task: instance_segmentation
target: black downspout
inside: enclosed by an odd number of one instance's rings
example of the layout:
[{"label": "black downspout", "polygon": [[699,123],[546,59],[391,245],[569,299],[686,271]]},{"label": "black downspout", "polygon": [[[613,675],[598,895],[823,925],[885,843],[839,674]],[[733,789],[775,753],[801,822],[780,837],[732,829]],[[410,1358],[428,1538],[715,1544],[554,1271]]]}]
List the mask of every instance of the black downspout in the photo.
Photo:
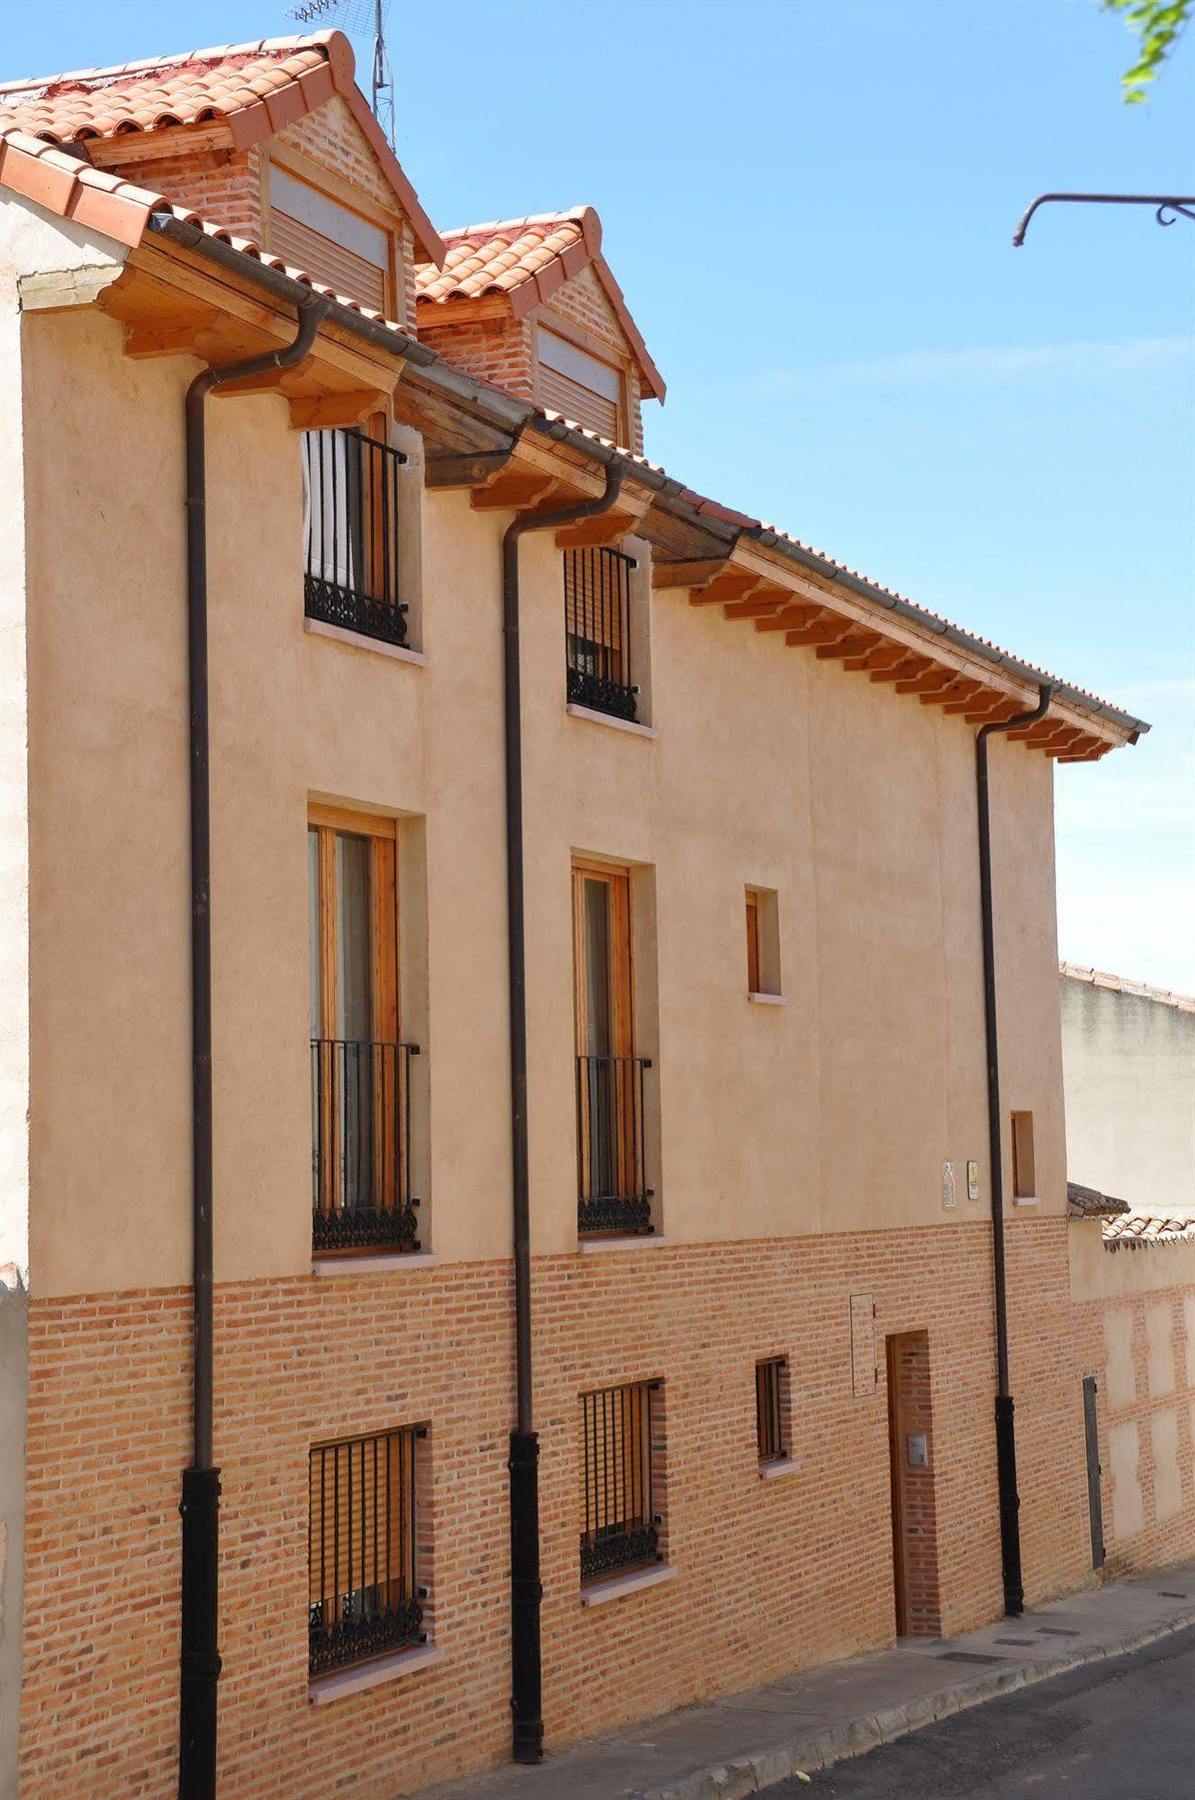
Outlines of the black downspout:
[{"label": "black downspout", "polygon": [[216,1790],[217,1688],[221,1664],[218,1649],[218,1540],[219,1470],[213,1466],[212,1103],[209,748],[205,456],[205,399],[210,390],[231,381],[293,366],[308,354],[329,302],[315,296],[300,306],[298,335],[289,347],[197,373],[187,389],[185,411],[191,879],[193,1350],[193,1461],[182,1473],[181,1657],[178,1800],[213,1800]]},{"label": "black downspout", "polygon": [[1015,1443],[1014,1401],[1010,1389],[1002,1160],[1002,1119],[999,1080],[998,1023],[994,947],[989,783],[987,745],[989,736],[1030,726],[1045,717],[1052,699],[1053,685],[1042,683],[1036,708],[1008,719],[981,726],[976,736],[976,771],[989,1134],[989,1155],[994,1276],[997,1377],[995,1419],[1002,1574],[1005,1614],[1018,1617],[1024,1608]]},{"label": "black downspout", "polygon": [[561,526],[608,511],[619,497],[622,468],[609,463],[602,497],[557,510],[518,515],[505,530],[502,546],[509,1003],[517,1425],[510,1435],[511,1622],[513,1759],[531,1765],[542,1760],[543,1742],[540,1613],[541,1598],[538,1504],[538,1440],[533,1424],[530,1235],[528,1169],[527,1068],[521,723],[519,541],[527,533]]}]

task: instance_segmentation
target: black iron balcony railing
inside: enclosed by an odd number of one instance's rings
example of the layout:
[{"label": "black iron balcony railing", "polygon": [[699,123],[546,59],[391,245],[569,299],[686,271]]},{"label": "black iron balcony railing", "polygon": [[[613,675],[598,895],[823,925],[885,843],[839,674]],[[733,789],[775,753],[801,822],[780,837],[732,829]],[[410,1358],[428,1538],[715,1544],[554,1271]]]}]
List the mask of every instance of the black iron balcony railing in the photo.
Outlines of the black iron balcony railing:
[{"label": "black iron balcony railing", "polygon": [[314,1676],[425,1640],[417,1572],[416,1463],[421,1430],[413,1428],[311,1448],[309,1459],[309,1673]]},{"label": "black iron balcony railing", "polygon": [[583,1582],[659,1560],[659,1522],[655,1510],[653,1470],[653,1383],[643,1381],[582,1395],[583,1530],[580,1541],[580,1569]]},{"label": "black iron balcony railing", "polygon": [[303,438],[305,505],[305,612],[314,619],[397,645],[405,644],[407,604],[399,598],[399,531],[400,469],[407,459],[401,453],[353,428],[307,432]]},{"label": "black iron balcony railing", "polygon": [[638,1057],[577,1056],[576,1079],[578,1130],[578,1231],[583,1234],[606,1233],[649,1235],[653,1230],[651,1203],[653,1191],[646,1183],[644,1133],[645,1072],[652,1068],[651,1059]]},{"label": "black iron balcony railing", "polygon": [[631,663],[631,572],[636,566],[633,558],[607,547],[587,547],[564,551],[564,576],[568,702],[634,721],[636,717],[638,688],[633,685]]},{"label": "black iron balcony railing", "polygon": [[310,1042],[313,1138],[312,1174],[313,1246],[314,1252],[418,1251],[416,1208],[420,1203],[411,1193],[411,1059],[420,1053],[417,1045],[314,1039]]}]

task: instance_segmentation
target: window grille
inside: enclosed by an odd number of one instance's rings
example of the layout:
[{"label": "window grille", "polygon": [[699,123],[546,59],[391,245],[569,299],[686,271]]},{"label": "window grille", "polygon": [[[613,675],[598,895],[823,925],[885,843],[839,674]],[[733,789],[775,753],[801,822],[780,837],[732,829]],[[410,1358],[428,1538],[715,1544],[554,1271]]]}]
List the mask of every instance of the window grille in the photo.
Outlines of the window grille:
[{"label": "window grille", "polygon": [[407,603],[399,598],[400,469],[407,459],[401,452],[355,428],[307,432],[303,436],[305,575],[305,609],[308,617],[397,645],[405,644]]},{"label": "window grille", "polygon": [[657,1399],[655,1383],[645,1381],[582,1394],[582,1478],[583,1528],[580,1544],[581,1580],[592,1579],[659,1560],[659,1537],[653,1474],[653,1440]]},{"label": "window grille", "polygon": [[758,1456],[761,1463],[783,1460],[788,1454],[783,1416],[783,1387],[787,1371],[786,1358],[778,1357],[760,1361],[756,1365],[756,1407]]},{"label": "window grille", "polygon": [[632,721],[636,718],[638,689],[632,682],[631,651],[631,572],[636,566],[634,559],[616,550],[600,546],[565,550],[563,559],[564,577],[568,702]]},{"label": "window grille", "polygon": [[410,1058],[419,1053],[417,1045],[312,1038],[311,1045],[313,1251],[321,1253],[339,1250],[419,1250],[416,1200],[411,1191],[411,1091]]},{"label": "window grille", "polygon": [[424,1641],[417,1563],[416,1472],[421,1428],[410,1428],[311,1448],[309,1462],[309,1671],[314,1675]]}]

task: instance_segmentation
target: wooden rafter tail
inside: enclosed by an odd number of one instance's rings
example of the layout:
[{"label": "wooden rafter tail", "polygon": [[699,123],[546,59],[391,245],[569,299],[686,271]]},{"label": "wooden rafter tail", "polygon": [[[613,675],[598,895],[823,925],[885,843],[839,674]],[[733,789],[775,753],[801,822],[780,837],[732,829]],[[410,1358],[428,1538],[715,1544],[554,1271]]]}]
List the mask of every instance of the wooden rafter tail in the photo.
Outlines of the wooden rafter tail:
[{"label": "wooden rafter tail", "polygon": [[520,509],[541,502],[551,491],[554,484],[550,476],[537,472],[512,471],[500,475],[485,486],[471,491],[470,503],[474,510]]},{"label": "wooden rafter tail", "polygon": [[315,430],[358,425],[383,408],[389,396],[379,390],[344,390],[317,396],[293,395],[289,398],[290,424],[294,430]]},{"label": "wooden rafter tail", "polygon": [[973,700],[982,685],[977,679],[956,676],[947,686],[939,691],[922,693],[919,697],[922,705],[941,705],[944,711],[949,710],[949,704]]},{"label": "wooden rafter tail", "polygon": [[897,694],[913,694],[936,697],[954,680],[954,671],[941,665],[931,664],[930,669],[906,679],[899,680],[895,685]]},{"label": "wooden rafter tail", "polygon": [[696,606],[713,605],[747,596],[760,586],[760,578],[748,571],[732,568],[727,568],[702,585],[693,587],[689,595],[690,603]]},{"label": "wooden rafter tail", "polygon": [[783,608],[775,615],[755,620],[755,629],[760,632],[785,631],[802,628],[822,618],[835,616],[827,613],[826,609],[815,603],[799,603]]},{"label": "wooden rafter tail", "polygon": [[926,672],[932,665],[932,660],[927,656],[916,653],[907,653],[897,661],[888,666],[870,671],[870,679],[875,683],[898,682]]},{"label": "wooden rafter tail", "polygon": [[997,695],[994,700],[981,702],[976,707],[965,712],[964,717],[968,723],[1000,723],[1028,709],[1024,701],[1007,695]]},{"label": "wooden rafter tail", "polygon": [[1035,747],[1040,747],[1057,742],[1064,743],[1087,734],[1080,728],[1048,717],[1030,726],[1008,733],[1010,741],[1022,742]]},{"label": "wooden rafter tail", "polygon": [[618,542],[635,531],[647,506],[648,495],[644,494],[641,506],[620,504],[608,512],[564,528],[556,534],[555,542],[558,548],[566,548],[607,545]]},{"label": "wooden rafter tail", "polygon": [[750,597],[725,603],[723,609],[724,615],[728,620],[745,619],[755,619],[772,616],[785,606],[792,597],[786,592],[781,591],[774,595],[754,595]]},{"label": "wooden rafter tail", "polygon": [[803,628],[789,630],[785,635],[786,647],[795,648],[835,644],[851,630],[851,621],[831,617],[823,621],[817,621]]},{"label": "wooden rafter tail", "polygon": [[974,692],[957,699],[952,697],[943,701],[943,712],[948,715],[962,714],[970,718],[976,716],[975,709],[986,704],[993,707],[1004,700],[1004,696],[981,681],[975,681]]},{"label": "wooden rafter tail", "polygon": [[1048,749],[1045,754],[1056,757],[1061,764],[1088,763],[1097,761],[1114,747],[1110,742],[1092,737],[1089,741],[1091,747],[1080,751],[1078,748],[1064,750]]},{"label": "wooden rafter tail", "polygon": [[822,645],[816,652],[818,659],[831,660],[862,654],[878,646],[881,641],[879,633],[849,625],[844,635],[835,642]]},{"label": "wooden rafter tail", "polygon": [[881,639],[880,643],[873,649],[859,655],[848,655],[842,664],[846,671],[870,673],[890,668],[905,658],[907,651],[905,646]]},{"label": "wooden rafter tail", "polygon": [[697,588],[722,570],[726,565],[721,559],[709,560],[653,560],[652,571],[652,588],[661,589],[683,587]]}]

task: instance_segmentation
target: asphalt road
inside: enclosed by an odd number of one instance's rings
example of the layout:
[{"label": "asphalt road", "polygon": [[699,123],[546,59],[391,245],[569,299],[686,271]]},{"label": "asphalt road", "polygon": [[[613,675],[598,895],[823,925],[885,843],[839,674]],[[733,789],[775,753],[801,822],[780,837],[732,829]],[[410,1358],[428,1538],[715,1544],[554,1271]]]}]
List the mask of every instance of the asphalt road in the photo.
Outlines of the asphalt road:
[{"label": "asphalt road", "polygon": [[1023,1796],[1085,1800],[1195,1800],[1195,1631],[1175,1634],[1131,1655],[1100,1662],[974,1708],[833,1768],[811,1773],[808,1783],[790,1779],[765,1791],[770,1800],[964,1800],[1010,1800]]}]

